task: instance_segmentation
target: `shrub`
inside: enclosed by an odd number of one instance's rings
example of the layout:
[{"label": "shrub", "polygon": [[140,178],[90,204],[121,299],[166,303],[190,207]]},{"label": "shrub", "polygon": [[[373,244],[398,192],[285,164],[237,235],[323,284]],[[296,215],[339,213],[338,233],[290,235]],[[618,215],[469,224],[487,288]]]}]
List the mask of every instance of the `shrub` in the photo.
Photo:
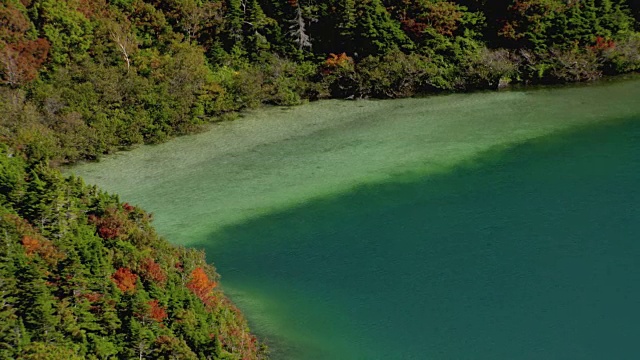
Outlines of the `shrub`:
[{"label": "shrub", "polygon": [[263,86],[264,98],[264,102],[277,105],[296,105],[301,103],[303,98],[316,97],[319,91],[316,86],[312,83],[312,78],[316,73],[316,66],[309,62],[305,62],[297,63],[280,57],[276,55],[268,55],[260,68],[263,74],[264,81]]},{"label": "shrub", "polygon": [[477,56],[469,64],[464,75],[467,80],[467,87],[476,88],[495,88],[500,86],[501,81],[509,81],[518,76],[519,59],[512,52],[505,49],[497,49],[495,50],[484,47],[479,52]]},{"label": "shrub", "polygon": [[640,34],[634,32],[634,34],[622,40],[616,42],[614,47],[607,49],[603,51],[604,63],[604,71],[609,74],[621,73],[639,70],[640,68]]},{"label": "shrub", "polygon": [[600,69],[600,62],[596,53],[592,51],[581,51],[576,49],[564,50],[553,49],[549,52],[551,67],[549,74],[550,79],[555,82],[567,82],[588,81],[598,79],[603,75]]},{"label": "shrub", "polygon": [[364,95],[385,98],[405,97],[414,95],[418,92],[432,91],[436,88],[429,80],[437,74],[438,70],[434,64],[430,62],[428,58],[417,54],[413,54],[407,55],[400,51],[393,51],[381,57],[368,57],[357,65],[357,70],[361,83],[361,91]]}]

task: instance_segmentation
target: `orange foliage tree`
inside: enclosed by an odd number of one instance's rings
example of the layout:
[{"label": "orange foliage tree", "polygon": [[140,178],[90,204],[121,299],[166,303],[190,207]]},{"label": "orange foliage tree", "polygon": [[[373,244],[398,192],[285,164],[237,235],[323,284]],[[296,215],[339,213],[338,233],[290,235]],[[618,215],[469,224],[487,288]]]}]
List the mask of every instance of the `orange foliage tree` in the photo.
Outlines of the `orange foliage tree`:
[{"label": "orange foliage tree", "polygon": [[29,236],[24,236],[22,239],[22,244],[25,250],[26,254],[30,257],[34,255],[42,246],[42,245],[39,240]]},{"label": "orange foliage tree", "polygon": [[136,274],[132,273],[130,269],[126,268],[120,268],[112,275],[112,279],[119,289],[124,292],[135,292],[136,282],[138,277]]},{"label": "orange foliage tree", "polygon": [[347,53],[342,53],[338,55],[331,53],[325,62],[325,66],[329,68],[347,67],[348,66],[353,64],[353,59],[350,57],[345,54]]},{"label": "orange foliage tree", "polygon": [[35,255],[39,255],[47,264],[52,265],[56,265],[58,261],[64,258],[64,256],[53,243],[49,240],[43,238],[39,239],[33,236],[26,235],[22,237],[22,245],[26,252],[27,256],[32,257]]},{"label": "orange foliage tree", "polygon": [[211,306],[215,303],[215,296],[212,291],[217,286],[217,282],[211,281],[205,272],[201,267],[199,267],[192,271],[190,279],[186,286],[193,293],[205,303],[206,305]]}]

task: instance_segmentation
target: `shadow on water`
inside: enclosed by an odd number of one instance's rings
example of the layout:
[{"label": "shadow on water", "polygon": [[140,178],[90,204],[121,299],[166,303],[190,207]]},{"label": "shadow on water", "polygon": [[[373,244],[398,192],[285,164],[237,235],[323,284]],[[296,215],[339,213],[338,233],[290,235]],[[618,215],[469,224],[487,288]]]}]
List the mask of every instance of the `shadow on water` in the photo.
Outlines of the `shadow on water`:
[{"label": "shadow on water", "polygon": [[640,267],[637,261],[640,255],[640,206],[640,119],[626,119],[544,137],[513,146],[494,148],[469,161],[434,175],[398,174],[385,183],[358,187],[338,196],[320,199],[216,231],[201,244],[221,272],[225,289],[247,315],[256,331],[271,344],[276,358],[420,359],[425,358],[466,359],[599,359],[606,358],[629,359],[638,357],[635,335],[640,331]]},{"label": "shadow on water", "polygon": [[[313,209],[331,207],[335,214],[348,215],[353,213],[353,208],[342,206],[352,200],[366,198],[371,205],[388,204],[389,199],[384,195],[397,195],[394,190],[408,186],[412,188],[417,199],[425,195],[437,195],[447,188],[458,188],[470,177],[479,177],[486,174],[493,174],[512,164],[525,164],[528,160],[539,161],[541,156],[548,158],[560,158],[566,152],[577,153],[572,147],[583,149],[583,159],[593,155],[593,146],[600,142],[613,142],[619,140],[620,136],[624,137],[619,143],[628,143],[634,147],[640,140],[640,114],[638,117],[613,120],[609,119],[599,123],[583,125],[541,136],[518,143],[509,143],[497,145],[479,153],[475,156],[450,166],[442,166],[437,170],[431,167],[425,173],[418,168],[414,171],[391,174],[386,182],[358,185],[343,193],[339,193],[310,200],[298,206],[294,206],[250,219],[237,224],[222,227],[213,232],[206,241],[199,245],[207,247],[225,245],[216,237],[229,238],[225,235],[255,225],[270,224],[280,219],[307,212]],[[606,153],[604,149],[597,154],[602,159],[614,158],[615,154]],[[467,184],[472,188],[481,184]],[[427,187],[423,184],[430,184],[435,186]]]}]

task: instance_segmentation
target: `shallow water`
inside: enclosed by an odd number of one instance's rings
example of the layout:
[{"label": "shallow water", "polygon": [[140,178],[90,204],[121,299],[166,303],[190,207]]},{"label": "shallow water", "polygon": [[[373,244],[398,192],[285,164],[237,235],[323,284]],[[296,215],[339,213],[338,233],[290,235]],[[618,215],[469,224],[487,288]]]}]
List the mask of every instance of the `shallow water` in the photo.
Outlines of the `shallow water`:
[{"label": "shallow water", "polygon": [[475,359],[636,358],[635,335],[640,331],[640,264],[639,222],[640,146],[640,83],[636,80],[585,87],[385,101],[322,102],[291,109],[271,109],[213,128],[211,132],[137,150],[73,169],[76,174],[156,213],[156,227],[173,242],[206,248],[222,275],[224,288],[246,313],[254,329],[271,344],[276,358],[322,359],[393,358]]}]

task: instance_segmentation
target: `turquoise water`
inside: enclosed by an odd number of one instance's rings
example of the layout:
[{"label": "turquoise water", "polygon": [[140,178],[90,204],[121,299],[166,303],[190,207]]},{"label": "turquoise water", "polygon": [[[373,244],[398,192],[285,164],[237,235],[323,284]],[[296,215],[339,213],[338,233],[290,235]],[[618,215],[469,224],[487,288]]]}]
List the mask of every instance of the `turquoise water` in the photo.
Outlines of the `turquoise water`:
[{"label": "turquoise water", "polygon": [[292,109],[276,109],[247,115],[245,119],[213,128],[211,132],[154,147],[147,147],[72,170],[76,173],[156,213],[156,227],[173,242],[204,248],[222,275],[224,289],[246,314],[254,330],[271,345],[276,359],[628,359],[640,356],[635,340],[640,330],[640,273],[639,269],[640,197],[640,81],[627,81],[588,87],[454,96],[381,102],[323,102]]},{"label": "turquoise water", "polygon": [[[329,201],[321,201],[262,218],[212,234],[212,245],[206,247],[229,281],[251,291],[240,299],[251,299],[252,291],[278,301],[265,309],[276,314],[278,323],[265,325],[300,338],[304,346],[282,351],[291,358],[495,359],[632,359],[640,356],[636,338],[640,330],[640,243],[637,238],[640,233],[640,121],[609,128],[594,129],[517,147],[504,154],[493,154],[483,166],[453,170],[445,175],[424,178],[414,182],[365,187]],[[276,344],[288,341],[275,335]]]}]

